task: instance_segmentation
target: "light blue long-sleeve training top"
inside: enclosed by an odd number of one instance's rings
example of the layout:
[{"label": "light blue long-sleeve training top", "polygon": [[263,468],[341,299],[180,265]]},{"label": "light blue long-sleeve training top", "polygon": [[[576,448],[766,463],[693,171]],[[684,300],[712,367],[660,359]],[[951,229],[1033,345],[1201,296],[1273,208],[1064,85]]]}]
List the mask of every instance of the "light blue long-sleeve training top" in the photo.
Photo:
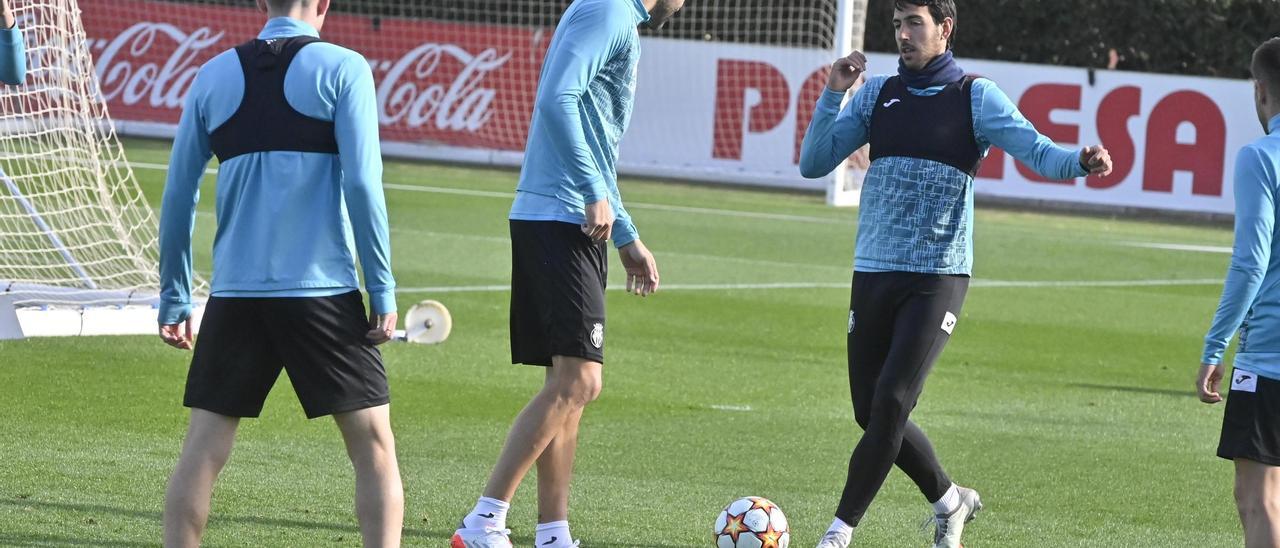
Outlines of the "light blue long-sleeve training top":
[{"label": "light blue long-sleeve training top", "polygon": [[[888,272],[892,271],[960,275],[971,275],[973,259],[973,178],[955,167],[935,161],[906,157],[883,157],[872,162],[862,189],[854,269],[860,272]],[[1039,133],[1000,89],[988,79],[976,79],[972,86],[973,133],[984,158],[992,145],[1000,147],[1046,178],[1067,179],[1088,175],[1076,151],[1060,147]],[[844,93],[828,89],[822,94],[803,142],[800,163],[801,175],[812,178],[823,177],[869,140],[872,112],[883,85],[891,76],[871,76],[841,112]],[[916,96],[931,96],[943,91],[944,85],[925,89],[907,88]]]},{"label": "light blue long-sleeve training top", "polygon": [[1273,380],[1280,380],[1280,237],[1276,236],[1277,196],[1280,192],[1280,115],[1269,120],[1268,134],[1241,149],[1237,156],[1234,178],[1235,220],[1234,246],[1221,300],[1211,327],[1206,337],[1202,363],[1218,366],[1234,332],[1239,331],[1239,339],[1234,366]]},{"label": "light blue long-sleeve training top", "polygon": [[[391,271],[388,223],[382,185],[382,166],[373,75],[367,61],[357,53],[329,43],[314,43],[301,48],[285,76],[285,96],[292,108],[307,116],[333,122],[339,154],[275,151],[244,154],[230,159],[218,168],[216,205],[217,227],[213,252],[212,295],[230,297],[290,297],[338,295],[359,288],[354,257],[358,254],[373,312],[380,314],[395,311],[394,282]],[[209,135],[236,112],[244,94],[244,77],[237,53],[228,49],[202,66],[188,94],[174,143],[162,205],[160,227],[161,324],[176,324],[190,315],[192,258],[191,241],[200,181],[212,154]],[[317,30],[300,21],[282,17],[269,20],[258,39],[318,36]]]},{"label": "light blue long-sleeve training top", "polygon": [[13,27],[6,29],[0,29],[0,82],[11,85],[22,84],[25,79],[26,71],[26,65],[25,44],[19,27],[16,23]]},{"label": "light blue long-sleeve training top", "polygon": [[620,248],[638,239],[638,233],[622,203],[617,184],[616,165],[619,144],[632,116],[640,48],[637,26],[650,18],[641,0],[575,0],[561,19],[544,60],[520,180],[509,218],[514,220],[557,221],[579,224],[585,222],[585,204],[608,199],[615,214],[612,236],[615,246]]}]

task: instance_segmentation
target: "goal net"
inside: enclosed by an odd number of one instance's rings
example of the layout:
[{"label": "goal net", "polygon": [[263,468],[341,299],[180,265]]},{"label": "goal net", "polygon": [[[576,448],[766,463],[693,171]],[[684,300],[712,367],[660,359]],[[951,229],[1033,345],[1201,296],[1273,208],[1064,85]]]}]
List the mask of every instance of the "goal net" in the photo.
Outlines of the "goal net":
[{"label": "goal net", "polygon": [[[617,165],[622,174],[735,184],[748,184],[821,191],[831,186],[843,170],[824,181],[803,180],[797,168],[799,144],[833,58],[860,44],[866,0],[691,0],[664,30],[641,30],[643,50],[634,116]],[[384,154],[403,157],[514,166],[521,163],[543,58],[557,22],[570,0],[336,0],[322,30],[323,39],[357,50],[367,58],[374,73]],[[116,0],[83,3],[88,36],[105,98],[122,133],[169,137],[179,117],[182,100],[199,65],[218,53],[258,34],[265,19],[252,0]],[[636,0],[614,0],[630,5]]]},{"label": "goal net", "polygon": [[28,74],[22,86],[0,86],[0,297],[22,306],[79,307],[97,305],[143,305],[156,303],[158,290],[156,218],[125,159],[124,150],[113,129],[97,80],[76,0],[9,0],[27,45]]}]

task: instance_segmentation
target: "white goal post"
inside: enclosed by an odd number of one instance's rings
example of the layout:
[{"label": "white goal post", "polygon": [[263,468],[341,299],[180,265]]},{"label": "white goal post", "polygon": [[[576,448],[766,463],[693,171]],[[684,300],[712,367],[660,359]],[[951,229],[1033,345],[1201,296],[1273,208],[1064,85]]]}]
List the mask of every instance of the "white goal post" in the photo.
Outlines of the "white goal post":
[{"label": "white goal post", "polygon": [[[158,290],[156,217],[137,182],[117,138],[100,91],[76,0],[9,0],[27,45],[28,72],[22,85],[0,87],[0,294],[5,310],[0,313],[11,319],[14,305],[26,335],[154,332]],[[149,316],[151,321],[140,323],[121,319]],[[0,338],[22,336],[6,328]]]}]

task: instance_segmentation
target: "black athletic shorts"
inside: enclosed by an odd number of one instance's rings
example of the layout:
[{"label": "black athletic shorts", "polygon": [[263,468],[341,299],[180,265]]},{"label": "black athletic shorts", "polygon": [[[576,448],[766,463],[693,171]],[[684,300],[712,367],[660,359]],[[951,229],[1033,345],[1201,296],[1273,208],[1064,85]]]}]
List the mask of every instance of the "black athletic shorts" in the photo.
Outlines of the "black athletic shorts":
[{"label": "black athletic shorts", "polygon": [[184,405],[234,417],[257,417],[282,368],[286,371],[307,417],[311,418],[383,405],[389,402],[389,388],[380,353],[366,338],[369,326],[360,291],[327,297],[285,297],[263,298],[211,297],[207,302],[186,385]]},{"label": "black athletic shorts", "polygon": [[1269,379],[1241,369],[1231,371],[1230,386],[1223,421],[1222,431],[1217,455],[1228,460],[1242,458],[1273,466],[1280,466],[1280,381]]},{"label": "black athletic shorts", "polygon": [[531,365],[552,366],[552,356],[576,357],[603,363],[607,266],[606,243],[594,242],[576,224],[553,221],[526,221],[510,220],[512,250],[512,284],[510,314],[510,329],[512,362]]}]

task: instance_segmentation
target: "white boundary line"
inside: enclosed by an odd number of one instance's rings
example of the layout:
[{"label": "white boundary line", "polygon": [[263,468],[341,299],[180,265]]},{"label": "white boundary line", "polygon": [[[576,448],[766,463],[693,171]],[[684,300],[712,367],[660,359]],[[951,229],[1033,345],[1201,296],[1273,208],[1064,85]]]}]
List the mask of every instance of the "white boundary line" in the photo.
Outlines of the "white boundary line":
[{"label": "white boundary line", "polygon": [[[974,280],[970,287],[977,288],[1112,288],[1222,285],[1223,281],[1219,279],[1188,279],[1186,280],[1117,280],[1035,281],[985,280]],[[720,291],[743,290],[810,289],[850,289],[849,283],[783,282],[771,283],[707,284],[672,284],[659,286],[661,291]],[[396,288],[396,293],[451,293],[504,292],[510,289],[510,285],[475,285],[471,286],[407,287]],[[608,287],[612,291],[621,291],[623,287]]]},{"label": "white boundary line", "polygon": [[1232,247],[1167,243],[1147,242],[1121,242],[1120,245],[1139,248],[1165,250],[1198,252],[1224,254],[1231,254],[1233,251]]},{"label": "white boundary line", "polygon": [[[851,217],[843,219],[725,209],[707,208],[635,202],[625,204],[630,209],[644,209],[668,212],[687,213],[743,218],[839,225],[852,225],[856,220]],[[384,183],[384,189],[403,191],[422,192],[477,197],[511,199],[515,196],[514,192],[505,192],[476,190],[420,185],[411,185],[396,183]],[[128,165],[134,168],[167,171],[170,166],[163,164],[129,161]],[[206,168],[205,174],[217,174],[217,168]]]}]

